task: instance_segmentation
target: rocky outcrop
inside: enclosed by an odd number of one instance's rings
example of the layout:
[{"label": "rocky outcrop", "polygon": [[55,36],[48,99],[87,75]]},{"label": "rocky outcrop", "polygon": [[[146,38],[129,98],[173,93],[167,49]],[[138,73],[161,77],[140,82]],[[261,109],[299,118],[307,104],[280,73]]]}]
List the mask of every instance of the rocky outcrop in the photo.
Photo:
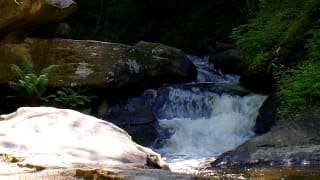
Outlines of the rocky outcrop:
[{"label": "rocky outcrop", "polygon": [[134,141],[141,145],[149,147],[153,145],[155,141],[158,137],[157,129],[157,122],[151,108],[147,106],[146,98],[141,97],[131,98],[126,102],[111,106],[107,108],[99,115],[104,119],[108,119],[108,121],[113,123],[125,130],[131,135]]},{"label": "rocky outcrop", "polygon": [[212,55],[210,55],[209,62],[214,64],[215,69],[217,69],[226,74],[237,74],[239,70],[241,61],[242,61],[242,50],[238,49],[228,49],[223,51],[222,51]]},{"label": "rocky outcrop", "polygon": [[113,124],[72,110],[47,107],[24,107],[19,109],[15,112],[7,115],[1,115],[0,128],[1,133],[0,138],[0,154],[8,154],[16,159],[17,163],[22,167],[34,167],[40,169],[55,167],[66,167],[70,168],[74,167],[87,166],[105,165],[106,167],[115,165],[120,167],[124,165],[145,166],[168,168],[168,165],[162,161],[160,155],[147,148],[141,146],[132,141],[130,136],[123,130]]},{"label": "rocky outcrop", "polygon": [[261,136],[256,137],[239,146],[239,147],[232,151],[225,153],[219,157],[211,165],[215,167],[220,166],[239,166],[262,165],[297,165],[320,164],[320,128],[320,112],[315,112],[313,113],[307,113],[300,116],[291,122],[282,124],[277,126],[267,133]]},{"label": "rocky outcrop", "polygon": [[129,87],[131,91],[160,85],[163,83],[172,83],[188,81],[196,78],[196,71],[194,66],[184,54],[180,50],[160,44],[152,43],[143,43],[133,46],[106,42],[102,42],[87,40],[51,39],[26,38],[24,43],[16,44],[4,44],[0,46],[0,64],[3,69],[9,69],[6,71],[1,71],[0,76],[0,84],[5,84],[11,80],[15,80],[14,74],[9,70],[12,63],[20,65],[24,58],[28,56],[39,70],[49,65],[53,64],[57,65],[50,75],[49,87],[68,87],[83,86],[93,88],[102,88],[117,89],[118,93],[123,88],[126,92]]},{"label": "rocky outcrop", "polygon": [[0,18],[0,39],[10,32],[23,28],[43,24],[47,24],[60,21],[74,12],[77,8],[76,3],[71,0],[1,0],[0,5],[1,9]]},{"label": "rocky outcrop", "polygon": [[230,49],[222,50],[222,51],[209,55],[209,62],[214,64],[215,69],[219,70],[225,74],[236,74],[240,75],[240,81],[241,85],[249,90],[257,93],[268,94],[275,92],[275,81],[272,73],[265,71],[257,73],[252,72],[248,67],[249,66],[245,63],[242,50],[237,48],[232,48]]},{"label": "rocky outcrop", "polygon": [[267,98],[259,110],[259,114],[256,120],[256,122],[254,127],[254,131],[257,135],[261,135],[269,131],[279,120],[277,109],[279,106],[279,100],[278,98],[274,93]]}]

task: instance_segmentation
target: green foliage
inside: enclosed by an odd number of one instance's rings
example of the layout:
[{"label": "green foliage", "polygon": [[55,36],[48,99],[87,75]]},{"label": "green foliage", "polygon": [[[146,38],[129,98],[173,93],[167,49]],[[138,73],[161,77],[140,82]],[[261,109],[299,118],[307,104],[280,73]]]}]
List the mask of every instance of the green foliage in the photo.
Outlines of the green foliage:
[{"label": "green foliage", "polygon": [[242,25],[234,29],[231,35],[231,37],[235,39],[238,46],[244,50],[244,56],[245,62],[251,71],[258,73],[263,71],[267,71],[268,65],[273,59],[274,49],[281,44],[280,41],[285,37],[289,36],[288,34],[293,32],[289,31],[294,24],[297,17],[299,17],[300,10],[298,5],[296,1],[288,0],[280,1],[266,0],[260,2],[260,10],[256,18],[252,19],[248,24]]},{"label": "green foliage", "polygon": [[44,98],[43,96],[46,90],[49,80],[48,78],[50,73],[55,66],[56,65],[51,65],[45,68],[41,71],[39,75],[37,74],[36,73],[34,66],[30,59],[24,59],[22,68],[14,64],[12,66],[12,70],[16,73],[19,78],[18,82],[16,82],[10,81],[9,84],[11,88],[15,90],[18,94],[18,96],[32,101],[36,101],[41,100]]},{"label": "green foliage", "polygon": [[319,71],[320,67],[320,62],[305,61],[295,68],[290,69],[282,73],[278,81],[278,89],[277,93],[281,100],[282,104],[279,110],[280,115],[285,119],[291,119],[296,115],[309,109],[313,108],[313,105],[316,105],[320,97],[320,75]]},{"label": "green foliage", "polygon": [[277,93],[281,100],[282,104],[279,110],[280,115],[285,119],[291,119],[296,115],[307,110],[319,107],[320,95],[320,75],[319,71],[320,67],[320,29],[312,29],[307,32],[307,35],[311,35],[307,41],[306,47],[308,54],[305,61],[302,61],[299,65],[294,68],[291,68],[284,72],[281,72],[277,80],[278,85],[278,89]]},{"label": "green foliage", "polygon": [[94,98],[94,96],[86,94],[85,93],[85,92],[78,89],[79,90],[74,90],[70,88],[62,88],[62,89],[57,91],[55,95],[52,95],[48,96],[48,99],[62,105],[70,106],[74,107],[86,105],[85,104],[90,102]]},{"label": "green foliage", "polygon": [[11,88],[18,92],[18,97],[24,98],[28,100],[32,103],[38,103],[39,101],[52,102],[62,105],[70,106],[74,107],[84,105],[90,102],[94,96],[88,95],[83,91],[79,90],[74,90],[70,88],[63,88],[60,90],[56,90],[56,94],[46,95],[46,92],[49,81],[49,75],[52,70],[56,65],[51,65],[43,69],[39,75],[36,74],[35,68],[33,64],[30,59],[24,59],[22,68],[14,64],[12,66],[12,70],[16,73],[19,78],[18,82],[9,82]]},{"label": "green foliage", "polygon": [[307,44],[305,46],[308,50],[308,58],[315,61],[318,60],[320,60],[320,18],[319,21],[319,25],[317,24],[311,29],[307,32],[307,35],[312,36],[307,40]]},{"label": "green foliage", "polygon": [[4,153],[6,154],[2,154],[2,157],[3,161],[11,163],[12,162],[16,162],[17,160],[13,155],[9,153]]},{"label": "green foliage", "polygon": [[242,25],[234,29],[231,36],[236,40],[237,45],[244,50],[244,64],[246,64],[251,74],[260,73],[266,73],[273,74],[275,78],[277,87],[277,94],[281,101],[281,105],[279,112],[283,119],[290,119],[296,115],[305,111],[316,108],[320,105],[320,76],[319,72],[320,66],[320,15],[319,10],[320,4],[320,0],[261,0],[259,6],[259,10],[254,18],[248,24]]}]

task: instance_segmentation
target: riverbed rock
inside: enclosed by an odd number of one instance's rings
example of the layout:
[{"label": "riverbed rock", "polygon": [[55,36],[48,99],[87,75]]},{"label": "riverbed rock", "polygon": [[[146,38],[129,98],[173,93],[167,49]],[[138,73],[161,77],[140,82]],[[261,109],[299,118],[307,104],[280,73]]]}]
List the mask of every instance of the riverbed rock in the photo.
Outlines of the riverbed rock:
[{"label": "riverbed rock", "polygon": [[173,83],[189,81],[196,78],[196,71],[194,66],[184,54],[175,48],[156,43],[148,43],[152,48],[145,48],[114,43],[88,40],[52,39],[26,38],[24,43],[16,44],[6,44],[0,45],[0,66],[7,71],[0,71],[0,84],[6,84],[11,80],[17,80],[14,73],[10,69],[11,64],[16,64],[20,66],[25,57],[31,59],[35,66],[39,71],[49,65],[53,64],[57,65],[50,75],[49,87],[78,87],[101,88],[106,88],[112,91],[112,97],[121,94],[139,92],[144,89],[160,85],[164,83]]},{"label": "riverbed rock", "polygon": [[43,24],[47,24],[60,21],[67,17],[77,9],[77,6],[75,2],[71,0],[10,0],[1,0],[0,3],[0,35],[0,39],[10,32],[32,26],[37,25]]},{"label": "riverbed rock", "polygon": [[[149,43],[151,42],[140,41],[133,46],[136,50],[140,52],[146,56],[149,56],[153,58],[151,59],[158,60],[167,61],[167,63],[172,64],[164,69],[168,72],[168,77],[170,77],[171,81],[175,81],[175,79],[179,79],[182,77],[184,77],[188,79],[194,79],[195,76],[196,78],[197,72],[195,68],[191,61],[187,60],[189,58],[183,52],[182,50],[159,43]],[[170,75],[172,71],[174,71],[178,74],[180,74],[180,76],[174,76]],[[155,73],[160,73],[158,72],[152,72]]]},{"label": "riverbed rock", "polygon": [[168,164],[161,160],[161,156],[150,149],[139,145],[132,141],[130,136],[123,130],[111,123],[72,110],[47,107],[21,107],[16,112],[9,114],[0,116],[0,145],[0,154],[6,154],[15,158],[19,166],[24,167],[33,167],[37,169],[42,169],[56,167],[60,167],[68,168],[86,166],[118,166],[118,167],[130,165],[134,167],[139,167],[148,166],[153,167],[168,168]]},{"label": "riverbed rock", "polygon": [[99,115],[104,119],[108,119],[108,121],[120,127],[128,132],[134,141],[141,145],[148,147],[151,147],[154,143],[158,136],[157,129],[157,122],[151,108],[147,106],[145,98],[140,97],[132,98],[125,102],[114,105],[105,109],[105,111]]},{"label": "riverbed rock", "polygon": [[291,122],[281,124],[276,126],[267,133],[256,137],[248,141],[241,145],[233,151],[227,152],[218,157],[216,161],[211,164],[215,167],[228,166],[243,166],[266,165],[297,165],[320,164],[320,112],[312,112],[310,113],[306,113],[301,115]]},{"label": "riverbed rock", "polygon": [[279,121],[279,117],[277,111],[278,106],[279,108],[280,101],[278,97],[274,94],[271,94],[265,101],[259,110],[259,114],[256,120],[255,126],[254,127],[254,131],[257,135],[261,135],[267,132]]},{"label": "riverbed rock", "polygon": [[219,52],[215,54],[210,55],[209,62],[214,64],[215,69],[221,70],[222,73],[227,74],[237,74],[239,70],[241,61],[242,61],[242,54],[243,54],[241,49],[237,49],[233,48],[234,49],[229,49]]}]

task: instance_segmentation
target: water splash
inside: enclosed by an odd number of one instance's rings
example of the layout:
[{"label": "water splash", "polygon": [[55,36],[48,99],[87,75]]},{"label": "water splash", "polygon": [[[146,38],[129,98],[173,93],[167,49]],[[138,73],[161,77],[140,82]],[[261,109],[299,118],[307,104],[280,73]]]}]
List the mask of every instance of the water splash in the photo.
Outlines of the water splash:
[{"label": "water splash", "polygon": [[[158,132],[166,134],[162,140],[162,147],[158,150],[166,159],[170,164],[171,169],[178,171],[192,171],[200,167],[205,166],[207,162],[212,162],[216,157],[222,153],[235,148],[253,136],[254,136],[253,128],[258,114],[258,110],[266,98],[265,96],[250,93],[239,86],[239,75],[226,75],[214,69],[214,66],[208,62],[208,58],[202,58],[195,56],[188,56],[191,61],[196,65],[198,72],[197,81],[192,84],[187,88],[174,86],[163,88],[153,93],[153,102],[155,102],[153,108],[154,113],[158,120],[160,128]],[[201,83],[208,83],[207,88],[201,88]],[[169,133],[170,137],[165,140]],[[227,90],[220,90],[225,88]]]},{"label": "water splash", "polygon": [[[176,118],[159,120],[160,127],[168,130],[171,135],[169,139],[166,140],[165,146],[158,150],[171,164],[171,168],[177,170],[194,168],[201,166],[208,160],[212,160],[222,153],[233,149],[253,136],[255,134],[252,130],[255,124],[255,120],[258,114],[258,110],[266,98],[265,96],[251,94],[243,97],[227,95],[220,95],[213,93],[211,93],[206,102],[208,106],[205,106],[205,111],[209,111],[210,115],[200,116],[197,118]],[[188,111],[194,112],[204,110],[201,106],[193,106],[192,98],[190,98],[190,104],[186,103],[183,107],[187,107]],[[181,109],[176,111],[177,114],[187,109]],[[195,109],[191,109],[190,107],[195,107]]]},{"label": "water splash", "polygon": [[214,65],[208,62],[209,56],[201,57],[190,55],[188,55],[188,57],[193,63],[196,67],[198,72],[198,74],[196,82],[206,82],[225,83],[229,83],[238,84],[239,82],[240,76],[236,75],[224,74],[221,73],[221,71],[214,69]]}]

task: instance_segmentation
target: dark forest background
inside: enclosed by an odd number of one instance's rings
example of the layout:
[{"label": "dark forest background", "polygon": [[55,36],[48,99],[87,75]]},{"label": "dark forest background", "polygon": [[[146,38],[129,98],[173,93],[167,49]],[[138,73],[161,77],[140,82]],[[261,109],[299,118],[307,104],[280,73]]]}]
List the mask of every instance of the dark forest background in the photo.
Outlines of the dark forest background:
[{"label": "dark forest background", "polygon": [[226,0],[222,1],[212,0],[203,0],[199,1],[195,0],[128,0],[77,0],[78,10],[68,19],[68,23],[72,26],[71,38],[78,39],[90,39],[128,44],[133,44],[141,40],[153,42],[158,42],[177,47],[182,49],[187,52],[200,53],[207,50],[208,46],[213,46],[218,42],[230,42],[229,36],[233,28],[241,24],[246,22],[249,12],[256,3],[243,0]]}]

